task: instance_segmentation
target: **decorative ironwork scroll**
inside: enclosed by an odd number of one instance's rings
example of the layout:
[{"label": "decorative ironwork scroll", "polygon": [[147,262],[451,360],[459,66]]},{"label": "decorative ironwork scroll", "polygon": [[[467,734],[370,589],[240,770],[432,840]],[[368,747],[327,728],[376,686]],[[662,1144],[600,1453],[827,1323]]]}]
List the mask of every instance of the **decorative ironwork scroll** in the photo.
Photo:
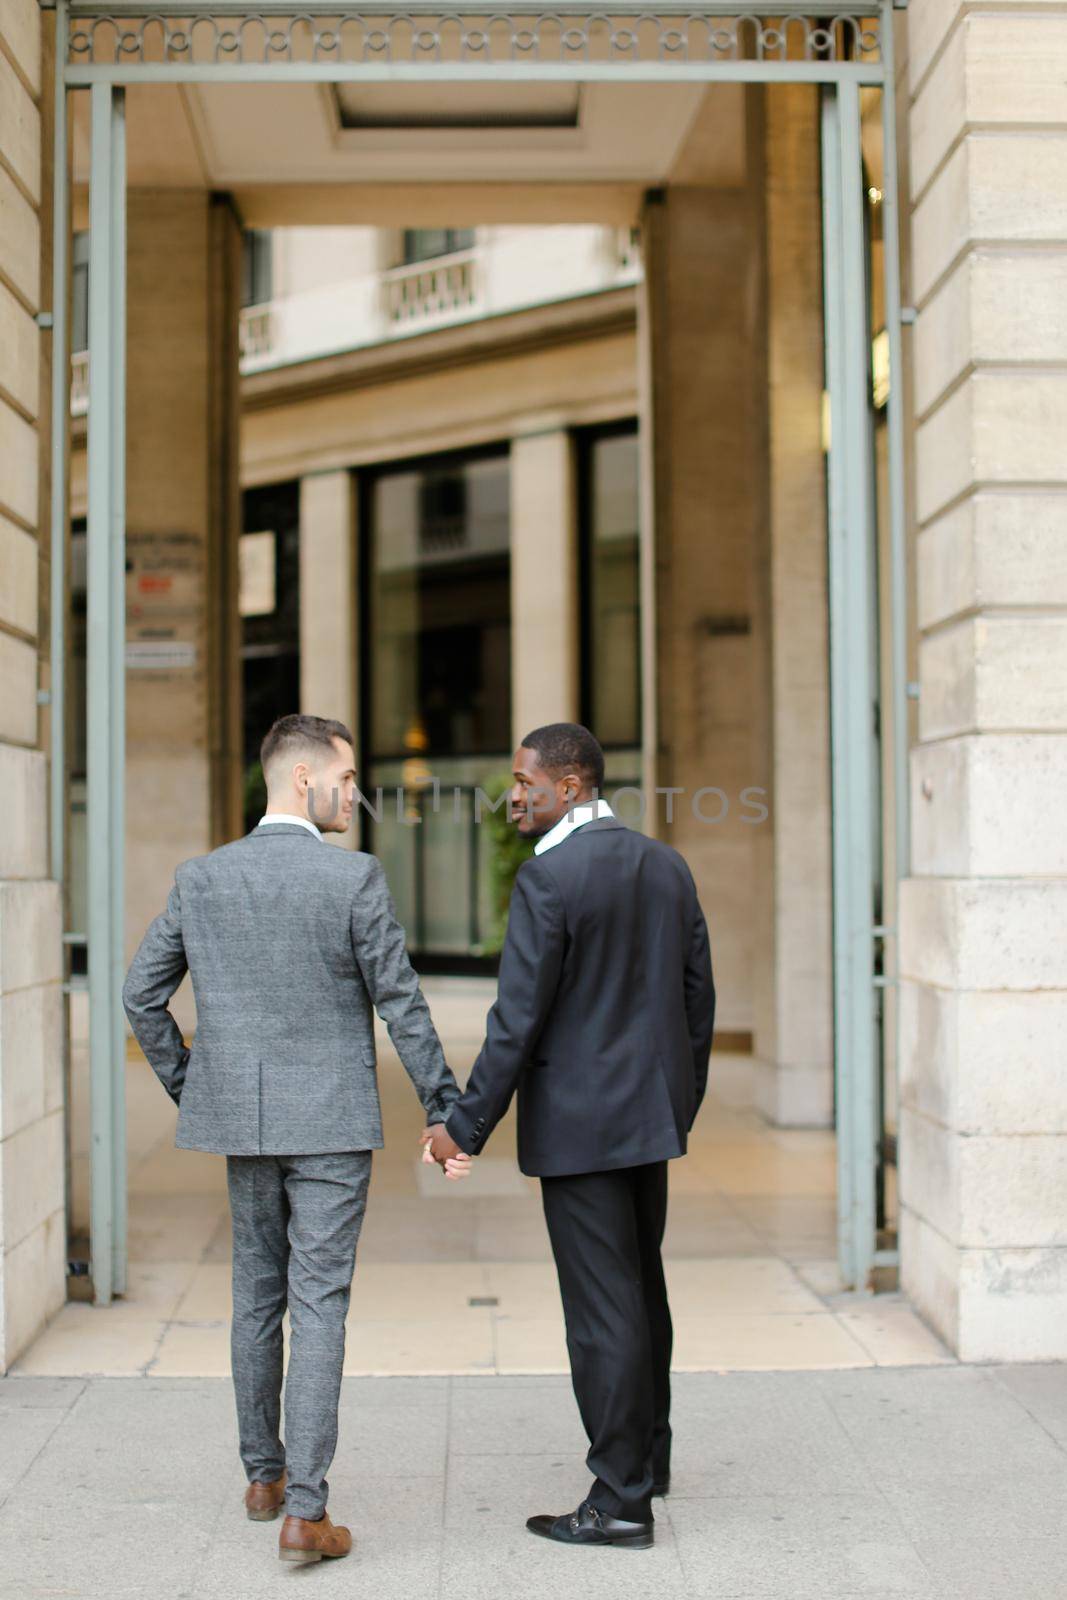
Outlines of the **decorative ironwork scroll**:
[{"label": "decorative ironwork scroll", "polygon": [[745,61],[774,62],[877,62],[881,59],[878,17],[831,8],[823,15],[743,13],[727,14],[710,4],[667,13],[627,10],[491,11],[303,12],[281,17],[270,10],[233,13],[224,9],[172,15],[124,8],[89,16],[75,12],[71,22],[69,56],[71,65],[177,63],[203,66],[292,64],[469,65],[529,64],[532,68],[556,65],[662,65]]}]

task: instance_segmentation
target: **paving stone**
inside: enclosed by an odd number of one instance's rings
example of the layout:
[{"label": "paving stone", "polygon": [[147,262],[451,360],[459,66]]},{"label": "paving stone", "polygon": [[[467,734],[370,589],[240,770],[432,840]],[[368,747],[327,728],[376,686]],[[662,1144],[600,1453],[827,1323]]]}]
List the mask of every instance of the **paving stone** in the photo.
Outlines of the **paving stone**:
[{"label": "paving stone", "polygon": [[988,1369],[954,1366],[941,1368],[876,1369],[854,1374],[820,1374],[815,1380],[841,1427],[847,1432],[872,1477],[887,1487],[897,1483],[936,1491],[948,1482],[986,1484],[1062,1471],[1063,1455],[1058,1445]]},{"label": "paving stone", "polygon": [[[416,1401],[368,1404],[367,1387],[353,1395],[345,1379],[339,1411],[339,1459],[347,1460],[366,1475],[383,1474],[392,1477],[430,1473],[443,1473],[446,1455],[448,1418],[446,1405],[435,1403],[436,1397],[429,1397],[424,1405]],[[391,1385],[399,1380],[355,1380],[366,1385],[380,1381]]]},{"label": "paving stone", "polygon": [[1024,1365],[995,1368],[998,1380],[1043,1428],[1067,1448],[1067,1362],[1054,1364]]},{"label": "paving stone", "polygon": [[398,1406],[416,1406],[423,1409],[447,1410],[451,1392],[451,1380],[445,1377],[408,1377],[399,1376],[379,1378],[352,1377],[343,1381],[341,1395],[341,1417],[346,1418],[350,1409],[358,1414],[367,1409],[392,1409]]},{"label": "paving stone", "polygon": [[485,1387],[477,1380],[455,1380],[450,1423],[450,1453],[459,1454],[510,1456],[554,1454],[581,1463],[588,1447],[568,1378],[526,1381],[521,1379],[498,1378]]},{"label": "paving stone", "polygon": [[17,1487],[32,1464],[66,1416],[66,1407],[50,1407],[38,1404],[21,1408],[9,1405],[0,1410],[0,1507]]},{"label": "paving stone", "polygon": [[1067,1591],[1067,1459],[1059,1472],[1013,1480],[1006,1476],[979,1488],[972,1482],[925,1486],[921,1489],[892,1484],[886,1491],[897,1519],[935,1581],[954,1594],[979,1594],[999,1600],[1056,1600]]},{"label": "paving stone", "polygon": [[185,1593],[207,1537],[202,1516],[191,1510],[181,1494],[173,1491],[167,1501],[143,1502],[135,1510],[127,1500],[117,1507],[95,1497],[68,1494],[64,1503],[41,1504],[36,1500],[9,1500],[0,1513],[0,1569],[11,1593],[23,1599],[35,1595],[84,1597],[111,1596],[177,1596]]},{"label": "paving stone", "polygon": [[552,1512],[558,1514],[573,1510],[588,1492],[591,1480],[582,1455],[574,1452],[519,1456],[503,1470],[500,1455],[455,1454],[450,1457],[444,1511],[446,1527],[457,1529],[496,1524],[504,1528],[523,1528],[529,1515]]},{"label": "paving stone", "polygon": [[845,1594],[880,1596],[899,1595],[933,1597],[934,1591],[921,1559],[882,1496],[874,1493],[804,1497],[768,1495],[668,1502],[668,1514],[673,1525],[689,1593],[714,1592],[716,1596],[789,1597],[793,1600],[823,1600]]},{"label": "paving stone", "polygon": [[817,1385],[800,1383],[793,1374],[747,1374],[715,1379],[704,1375],[676,1374],[672,1384],[673,1467],[672,1497],[767,1494],[839,1494],[867,1486],[863,1460],[847,1433],[839,1426]]},{"label": "paving stone", "polygon": [[80,1377],[70,1378],[36,1377],[17,1378],[10,1376],[0,1379],[0,1417],[6,1410],[18,1411],[40,1407],[47,1410],[67,1410],[81,1394],[86,1385],[86,1380]]}]

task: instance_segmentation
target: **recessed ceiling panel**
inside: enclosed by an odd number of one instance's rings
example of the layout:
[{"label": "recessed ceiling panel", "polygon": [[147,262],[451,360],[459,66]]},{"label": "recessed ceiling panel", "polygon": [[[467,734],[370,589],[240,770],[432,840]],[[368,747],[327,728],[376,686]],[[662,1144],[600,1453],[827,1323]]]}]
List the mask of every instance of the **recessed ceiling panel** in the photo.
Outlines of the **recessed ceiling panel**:
[{"label": "recessed ceiling panel", "polygon": [[576,83],[480,83],[374,84],[347,83],[334,85],[339,124],[343,129],[472,129],[577,128],[579,120],[580,90]]}]

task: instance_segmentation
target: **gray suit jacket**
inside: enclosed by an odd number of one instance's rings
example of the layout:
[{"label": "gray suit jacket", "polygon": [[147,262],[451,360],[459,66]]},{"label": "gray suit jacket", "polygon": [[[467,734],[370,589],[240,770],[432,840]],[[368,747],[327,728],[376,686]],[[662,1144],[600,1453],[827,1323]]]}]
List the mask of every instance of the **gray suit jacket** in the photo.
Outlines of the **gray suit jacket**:
[{"label": "gray suit jacket", "polygon": [[[146,1057],[179,1108],[177,1146],[233,1155],[321,1153],[380,1148],[383,1143],[371,1004],[382,1017],[430,1121],[443,1121],[459,1093],[410,963],[382,868],[374,856],[330,847],[296,823],[256,827],[248,836],[179,865],[165,911],[151,924],[130,967],[122,993],[127,1016]],[[188,969],[191,975],[199,1022],[189,1050],[167,1004]]]}]

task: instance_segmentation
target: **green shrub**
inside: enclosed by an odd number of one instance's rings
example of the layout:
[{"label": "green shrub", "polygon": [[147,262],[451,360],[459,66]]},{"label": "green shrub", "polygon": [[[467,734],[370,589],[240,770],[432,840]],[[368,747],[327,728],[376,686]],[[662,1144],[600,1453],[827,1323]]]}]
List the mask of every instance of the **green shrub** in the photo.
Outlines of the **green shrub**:
[{"label": "green shrub", "polygon": [[[480,825],[488,830],[490,842],[489,859],[493,920],[488,934],[481,944],[481,954],[497,955],[502,948],[506,932],[510,900],[515,878],[521,864],[533,854],[533,843],[521,836],[513,823],[508,820],[507,807],[502,806],[495,811],[485,810]],[[511,787],[513,782],[511,772],[500,772],[489,777],[480,787],[494,805]]]}]

